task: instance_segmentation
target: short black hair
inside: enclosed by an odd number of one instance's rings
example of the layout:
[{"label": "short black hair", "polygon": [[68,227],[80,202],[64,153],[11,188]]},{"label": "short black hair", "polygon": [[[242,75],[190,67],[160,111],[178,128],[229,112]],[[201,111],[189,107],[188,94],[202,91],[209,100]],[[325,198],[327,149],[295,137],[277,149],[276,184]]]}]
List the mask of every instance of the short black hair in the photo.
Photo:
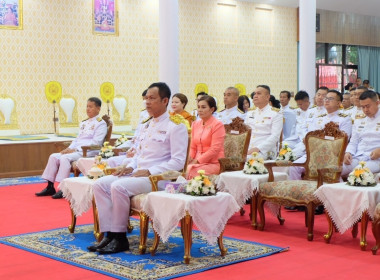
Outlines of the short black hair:
[{"label": "short black hair", "polygon": [[259,85],[256,87],[261,87],[266,89],[269,93],[270,94],[271,93],[270,88],[268,85]]},{"label": "short black hair", "polygon": [[367,87],[363,86],[359,86],[355,89],[359,90],[363,89],[364,90],[368,90]]},{"label": "short black hair", "polygon": [[342,93],[336,90],[332,89],[327,91],[329,92],[327,93],[330,93],[331,92],[336,94],[340,102],[344,101],[343,100],[343,96]]},{"label": "short black hair", "polygon": [[101,107],[102,103],[102,102],[99,98],[95,97],[91,97],[86,101],[90,102],[94,102],[96,106],[97,107]]},{"label": "short black hair", "polygon": [[345,85],[344,89],[347,90],[348,90],[354,85],[352,84],[354,83],[351,82],[347,83],[347,85]]},{"label": "short black hair", "polygon": [[268,100],[272,103],[272,107],[274,107],[280,109],[281,107],[280,101],[276,99],[274,95],[270,95],[270,100]]},{"label": "short black hair", "polygon": [[377,101],[378,99],[378,93],[374,91],[370,90],[368,90],[364,92],[360,95],[359,100],[364,100],[368,98],[372,99],[373,101]]},{"label": "short black hair", "polygon": [[317,91],[320,90],[324,90],[329,91],[329,88],[325,86],[322,86],[318,88]]},{"label": "short black hair", "polygon": [[244,101],[247,100],[250,106],[250,101],[248,97],[245,95],[241,95],[240,97],[239,95],[238,102],[238,107],[240,110],[244,112],[244,107],[243,109]]},{"label": "short black hair", "polygon": [[165,98],[166,98],[170,99],[171,95],[171,91],[169,87],[166,83],[162,82],[157,82],[152,84],[147,88],[150,89],[156,87],[158,88],[159,95],[161,99],[161,100]]},{"label": "short black hair", "polygon": [[287,97],[290,101],[291,97],[291,93],[289,91],[285,90],[284,90],[280,92],[280,97],[282,93],[286,93],[287,95]]},{"label": "short black hair", "polygon": [[369,80],[365,80],[364,79],[363,84],[369,84]]},{"label": "short black hair", "polygon": [[295,100],[297,101],[298,100],[309,100],[309,96],[307,92],[302,90],[300,92],[299,90],[295,96]]},{"label": "short black hair", "polygon": [[147,89],[143,91],[142,96],[143,97],[145,97],[147,93],[148,90]]},{"label": "short black hair", "polygon": [[250,96],[252,100],[255,94],[255,91],[253,91],[250,95]]},{"label": "short black hair", "polygon": [[207,95],[209,95],[205,92],[200,92],[196,94],[197,97]]}]

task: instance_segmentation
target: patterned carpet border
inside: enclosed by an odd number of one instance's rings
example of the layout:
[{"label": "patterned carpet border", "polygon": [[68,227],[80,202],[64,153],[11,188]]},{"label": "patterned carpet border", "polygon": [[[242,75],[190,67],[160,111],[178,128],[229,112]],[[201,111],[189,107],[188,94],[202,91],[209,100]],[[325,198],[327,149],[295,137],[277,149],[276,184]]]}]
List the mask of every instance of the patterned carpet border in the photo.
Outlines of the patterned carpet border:
[{"label": "patterned carpet border", "polygon": [[[21,185],[31,184],[46,183],[46,180],[42,179],[41,176],[26,176],[28,177],[24,177],[6,178],[1,178],[0,181],[0,187],[10,186]],[[70,177],[73,177],[73,174],[70,174]],[[82,174],[79,175],[82,176]]]},{"label": "patterned carpet border", "polygon": [[[167,243],[160,243],[156,255],[152,256],[147,253],[143,255],[138,255],[139,231],[139,225],[137,220],[130,220],[135,229],[128,236],[131,250],[113,255],[100,255],[86,251],[86,247],[95,242],[93,234],[93,225],[77,226],[75,234],[70,234],[67,228],[63,228],[40,232],[4,237],[0,238],[0,243],[8,245],[47,257],[119,279],[170,279],[240,262],[251,260],[271,255],[288,250],[284,248],[247,241],[224,237],[224,245],[228,250],[226,257],[220,257],[219,246],[209,246],[198,231],[193,231],[193,242],[191,252],[192,259],[189,265],[183,264],[184,247],[180,229],[176,229]],[[148,235],[148,248],[150,247],[154,235],[150,228]]]}]

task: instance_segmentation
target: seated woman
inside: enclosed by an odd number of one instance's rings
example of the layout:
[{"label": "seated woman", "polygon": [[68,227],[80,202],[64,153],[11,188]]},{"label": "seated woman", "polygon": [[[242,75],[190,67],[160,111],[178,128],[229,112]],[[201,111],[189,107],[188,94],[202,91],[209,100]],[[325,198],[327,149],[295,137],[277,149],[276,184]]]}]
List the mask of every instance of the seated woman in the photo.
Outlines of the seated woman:
[{"label": "seated woman", "polygon": [[173,95],[171,104],[172,112],[170,112],[170,115],[174,115],[177,114],[181,115],[188,121],[190,126],[191,126],[193,120],[193,116],[191,114],[184,110],[188,102],[187,96],[181,93],[177,93]]},{"label": "seated woman", "polygon": [[249,110],[251,105],[248,96],[244,95],[240,95],[242,96],[239,96],[238,101],[238,108],[245,113],[247,113]]},{"label": "seated woman", "polygon": [[220,166],[218,159],[224,157],[224,147],[225,129],[223,123],[215,118],[213,114],[217,109],[215,99],[210,96],[202,96],[198,102],[198,114],[200,119],[192,123],[192,130],[189,159],[187,170],[187,178],[190,179],[198,175],[197,170],[205,170],[206,175],[214,174],[218,174],[220,170]]}]

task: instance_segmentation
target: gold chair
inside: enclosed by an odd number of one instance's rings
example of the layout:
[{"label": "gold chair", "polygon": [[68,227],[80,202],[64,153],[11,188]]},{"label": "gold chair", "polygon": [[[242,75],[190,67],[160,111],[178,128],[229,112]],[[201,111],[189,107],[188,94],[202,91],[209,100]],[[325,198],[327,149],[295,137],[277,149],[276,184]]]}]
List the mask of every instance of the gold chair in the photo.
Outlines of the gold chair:
[{"label": "gold chair", "polygon": [[[268,201],[285,206],[306,206],[307,210],[305,213],[305,223],[308,228],[307,240],[313,241],[314,212],[316,207],[321,204],[314,195],[315,190],[325,182],[332,183],[339,182],[344,153],[347,145],[347,136],[344,132],[340,131],[337,124],[331,122],[326,125],[324,129],[310,132],[305,136],[305,142],[307,158],[305,163],[296,163],[280,161],[265,164],[269,173],[269,178],[267,183],[261,183],[259,187],[257,204],[261,222],[258,226],[259,230],[263,230],[265,225],[264,203]],[[273,182],[274,178],[272,168],[276,166],[297,166],[305,168],[305,174],[303,180],[283,181]]]},{"label": "gold chair", "polygon": [[376,241],[376,245],[372,248],[372,251],[373,255],[376,255],[377,251],[380,246],[380,203],[378,203],[376,207],[374,215],[374,219],[372,223],[372,231]]}]

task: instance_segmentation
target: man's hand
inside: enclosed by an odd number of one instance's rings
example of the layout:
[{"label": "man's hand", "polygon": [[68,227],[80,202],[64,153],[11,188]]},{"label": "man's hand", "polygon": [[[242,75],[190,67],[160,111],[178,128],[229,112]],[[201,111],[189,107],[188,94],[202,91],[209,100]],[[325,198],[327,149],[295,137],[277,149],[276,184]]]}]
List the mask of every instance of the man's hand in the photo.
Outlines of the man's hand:
[{"label": "man's hand", "polygon": [[131,176],[134,177],[147,177],[151,175],[150,171],[147,169],[142,169],[137,171]]},{"label": "man's hand", "polygon": [[133,172],[133,168],[124,166],[120,166],[122,167],[118,167],[118,169],[111,175],[118,176],[124,176],[132,173]]},{"label": "man's hand", "polygon": [[352,155],[349,153],[345,153],[345,155],[343,161],[344,164],[349,165],[352,163]]},{"label": "man's hand", "polygon": [[67,148],[63,150],[59,153],[64,154],[68,154],[73,153],[77,150],[73,149],[71,149]]},{"label": "man's hand", "polygon": [[131,158],[135,155],[136,151],[134,148],[130,148],[127,152],[126,155],[127,158]]},{"label": "man's hand", "polygon": [[377,148],[375,149],[371,152],[370,157],[372,160],[375,160],[380,158],[380,148]]},{"label": "man's hand", "polygon": [[249,149],[248,152],[249,155],[253,153],[254,152],[260,153],[259,152],[261,151],[256,147]]}]

